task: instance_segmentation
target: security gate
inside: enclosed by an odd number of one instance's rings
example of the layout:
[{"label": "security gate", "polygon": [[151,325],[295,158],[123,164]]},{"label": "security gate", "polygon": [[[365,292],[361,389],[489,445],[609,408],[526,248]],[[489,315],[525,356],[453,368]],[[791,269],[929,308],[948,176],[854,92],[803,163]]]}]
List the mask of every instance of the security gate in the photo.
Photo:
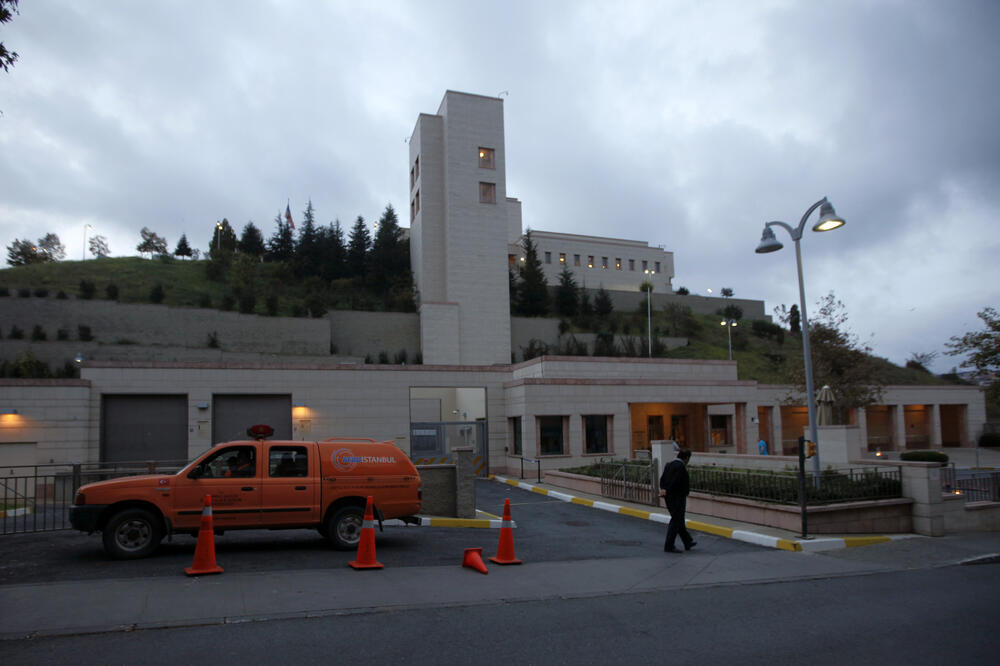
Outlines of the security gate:
[{"label": "security gate", "polygon": [[450,464],[454,462],[451,452],[452,448],[472,447],[474,452],[474,463],[477,476],[486,476],[488,472],[487,424],[485,420],[462,422],[420,422],[411,423],[410,440],[410,457],[416,465],[439,464]]}]

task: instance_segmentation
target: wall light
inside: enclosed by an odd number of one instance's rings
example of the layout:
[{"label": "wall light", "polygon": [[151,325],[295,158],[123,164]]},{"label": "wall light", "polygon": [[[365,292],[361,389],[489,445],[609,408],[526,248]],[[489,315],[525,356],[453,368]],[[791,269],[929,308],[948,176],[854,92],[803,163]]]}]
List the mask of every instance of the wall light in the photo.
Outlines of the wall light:
[{"label": "wall light", "polygon": [[196,408],[200,410],[207,410],[210,406],[208,402],[199,402],[197,403],[196,404]]}]

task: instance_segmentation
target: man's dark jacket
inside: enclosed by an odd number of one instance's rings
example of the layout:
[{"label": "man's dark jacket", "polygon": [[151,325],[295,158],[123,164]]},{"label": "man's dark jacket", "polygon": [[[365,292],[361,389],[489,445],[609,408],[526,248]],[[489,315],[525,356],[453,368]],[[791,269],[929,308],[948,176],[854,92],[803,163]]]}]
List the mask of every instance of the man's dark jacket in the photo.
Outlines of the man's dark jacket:
[{"label": "man's dark jacket", "polygon": [[686,497],[689,493],[689,477],[687,468],[683,461],[679,459],[673,459],[664,469],[659,482],[660,488],[665,491],[667,497]]}]

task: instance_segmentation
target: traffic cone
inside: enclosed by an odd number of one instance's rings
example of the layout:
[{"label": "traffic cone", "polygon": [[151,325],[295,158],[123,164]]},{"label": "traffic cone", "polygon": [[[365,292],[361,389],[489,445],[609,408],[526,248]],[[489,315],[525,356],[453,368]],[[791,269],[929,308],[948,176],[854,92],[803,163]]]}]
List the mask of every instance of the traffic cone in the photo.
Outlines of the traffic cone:
[{"label": "traffic cone", "polygon": [[488,570],[481,557],[482,551],[482,547],[477,547],[473,548],[465,548],[463,562],[462,566],[472,568],[484,574],[488,574]]},{"label": "traffic cone", "polygon": [[223,573],[223,569],[217,565],[215,553],[213,520],[212,513],[212,496],[206,493],[203,507],[195,554],[192,566],[185,569],[185,573],[190,576],[195,575]]},{"label": "traffic cone", "polygon": [[367,499],[360,539],[357,554],[357,560],[349,562],[350,566],[356,569],[364,569],[383,568],[384,565],[376,561],[375,549],[374,532],[373,501],[372,496],[368,496]]},{"label": "traffic cone", "polygon": [[514,550],[512,531],[513,524],[511,518],[509,499],[505,499],[504,510],[501,524],[497,555],[488,559],[493,562],[504,565],[513,564],[521,564],[522,560],[516,558]]}]

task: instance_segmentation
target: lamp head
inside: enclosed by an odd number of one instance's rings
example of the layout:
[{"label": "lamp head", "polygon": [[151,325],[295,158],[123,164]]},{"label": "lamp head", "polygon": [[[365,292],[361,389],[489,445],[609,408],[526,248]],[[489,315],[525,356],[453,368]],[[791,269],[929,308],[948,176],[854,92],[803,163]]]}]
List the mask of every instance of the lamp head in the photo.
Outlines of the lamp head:
[{"label": "lamp head", "polygon": [[820,217],[816,224],[812,227],[813,231],[821,232],[836,229],[844,225],[846,221],[837,215],[831,203],[824,201],[820,208]]},{"label": "lamp head", "polygon": [[773,252],[783,248],[783,244],[777,240],[773,231],[769,225],[765,225],[762,235],[760,243],[756,249],[755,252],[760,254]]}]

